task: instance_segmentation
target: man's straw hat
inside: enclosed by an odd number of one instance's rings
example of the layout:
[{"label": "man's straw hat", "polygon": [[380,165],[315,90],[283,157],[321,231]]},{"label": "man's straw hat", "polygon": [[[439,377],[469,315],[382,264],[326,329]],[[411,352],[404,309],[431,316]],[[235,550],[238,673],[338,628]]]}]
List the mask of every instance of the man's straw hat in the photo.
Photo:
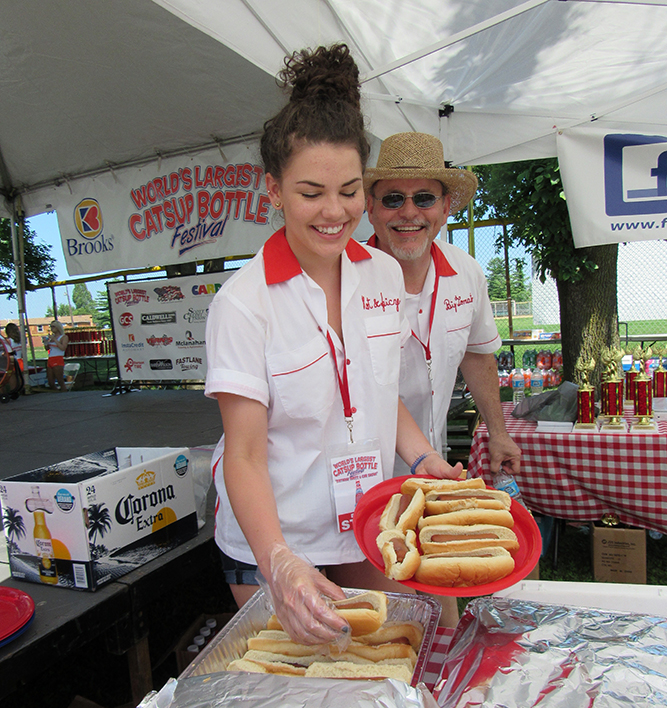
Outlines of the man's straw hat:
[{"label": "man's straw hat", "polygon": [[376,168],[366,168],[364,175],[364,189],[368,194],[374,184],[380,180],[401,179],[434,179],[443,183],[451,197],[450,214],[454,214],[468,204],[477,189],[477,178],[470,170],[445,167],[443,146],[439,139],[428,134],[412,132],[394,134],[382,142]]}]

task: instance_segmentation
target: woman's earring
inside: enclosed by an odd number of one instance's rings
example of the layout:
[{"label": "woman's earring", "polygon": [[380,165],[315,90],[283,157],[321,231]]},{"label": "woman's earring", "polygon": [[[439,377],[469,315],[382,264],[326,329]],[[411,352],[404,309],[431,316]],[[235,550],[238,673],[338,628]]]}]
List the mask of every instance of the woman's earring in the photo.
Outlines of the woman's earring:
[{"label": "woman's earring", "polygon": [[275,209],[277,210],[281,210],[282,208],[282,204],[280,201],[276,201],[275,205]]}]

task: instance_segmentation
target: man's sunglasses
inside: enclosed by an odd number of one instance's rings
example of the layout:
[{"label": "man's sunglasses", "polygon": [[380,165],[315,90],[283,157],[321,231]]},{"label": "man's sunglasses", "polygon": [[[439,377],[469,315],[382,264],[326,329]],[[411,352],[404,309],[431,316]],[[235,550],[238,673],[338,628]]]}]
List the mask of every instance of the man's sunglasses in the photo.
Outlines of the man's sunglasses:
[{"label": "man's sunglasses", "polygon": [[423,209],[427,209],[434,206],[438,200],[442,199],[442,196],[437,196],[428,192],[420,192],[413,195],[406,195],[399,193],[389,193],[380,198],[374,196],[374,198],[382,203],[383,207],[390,210],[394,210],[402,208],[405,203],[406,199],[411,199],[416,208]]}]

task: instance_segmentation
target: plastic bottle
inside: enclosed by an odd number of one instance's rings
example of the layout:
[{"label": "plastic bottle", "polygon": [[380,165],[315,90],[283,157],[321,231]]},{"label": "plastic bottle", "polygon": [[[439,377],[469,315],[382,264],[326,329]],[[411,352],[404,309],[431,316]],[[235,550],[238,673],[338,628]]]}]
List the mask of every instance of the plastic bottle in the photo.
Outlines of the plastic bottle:
[{"label": "plastic bottle", "polygon": [[525,506],[519,487],[514,476],[501,467],[500,471],[496,473],[493,479],[493,485],[497,490],[506,492],[515,501]]},{"label": "plastic bottle", "polygon": [[364,493],[360,483],[360,481],[355,479],[356,490],[355,491],[355,508],[363,496]]},{"label": "plastic bottle", "polygon": [[214,618],[210,618],[206,620],[206,626],[210,629],[212,634],[214,634],[217,630],[217,620]]},{"label": "plastic bottle", "polygon": [[543,392],[543,378],[542,371],[536,368],[533,371],[531,375],[531,396],[538,395]]},{"label": "plastic bottle", "polygon": [[525,379],[522,371],[518,369],[515,369],[512,374],[513,403],[516,405],[524,399],[525,389]]}]

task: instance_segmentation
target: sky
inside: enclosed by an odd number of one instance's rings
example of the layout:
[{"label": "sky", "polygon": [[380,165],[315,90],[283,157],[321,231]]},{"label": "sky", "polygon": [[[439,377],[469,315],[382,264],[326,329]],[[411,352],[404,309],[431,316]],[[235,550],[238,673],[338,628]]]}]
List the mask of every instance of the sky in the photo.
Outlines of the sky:
[{"label": "sky", "polygon": [[[67,271],[56,214],[53,212],[32,217],[27,220],[28,228],[37,234],[36,242],[51,246],[50,255],[56,260],[55,269],[58,280],[66,280],[70,277]],[[33,292],[26,292],[26,308],[28,317],[45,317],[48,306],[52,306],[52,295],[50,287]],[[8,299],[6,295],[0,295],[0,319],[18,319],[17,299]],[[93,299],[97,297],[98,292],[106,292],[105,281],[95,281],[87,284]],[[67,295],[65,286],[58,286],[56,290],[56,300],[58,304],[67,304]],[[66,286],[71,300],[73,286]]]}]

